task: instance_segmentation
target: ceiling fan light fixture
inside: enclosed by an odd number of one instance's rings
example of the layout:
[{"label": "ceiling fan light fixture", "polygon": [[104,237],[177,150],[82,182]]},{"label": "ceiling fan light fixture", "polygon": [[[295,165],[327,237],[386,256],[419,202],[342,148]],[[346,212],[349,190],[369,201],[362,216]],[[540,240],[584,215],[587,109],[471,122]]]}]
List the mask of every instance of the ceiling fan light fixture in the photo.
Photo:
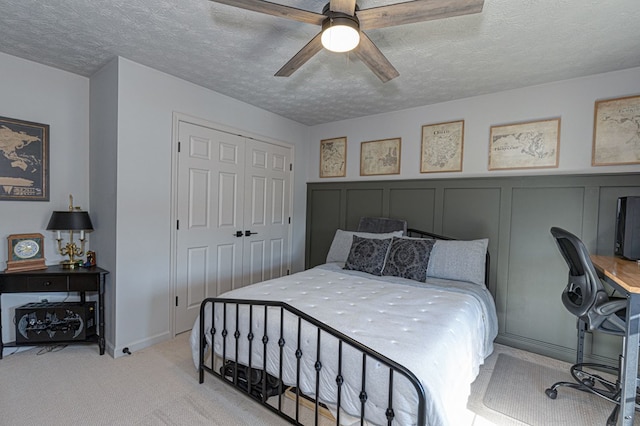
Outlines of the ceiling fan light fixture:
[{"label": "ceiling fan light fixture", "polygon": [[348,17],[337,17],[333,18],[327,18],[323,23],[323,30],[321,40],[323,47],[334,52],[347,52],[352,50],[358,46],[360,39],[359,26],[357,21]]}]

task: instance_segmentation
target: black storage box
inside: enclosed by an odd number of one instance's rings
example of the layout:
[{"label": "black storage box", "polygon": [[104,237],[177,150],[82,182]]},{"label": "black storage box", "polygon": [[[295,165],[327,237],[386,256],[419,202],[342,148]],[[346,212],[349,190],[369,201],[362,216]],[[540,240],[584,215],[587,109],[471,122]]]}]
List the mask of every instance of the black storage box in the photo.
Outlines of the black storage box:
[{"label": "black storage box", "polygon": [[96,334],[95,302],[56,302],[39,302],[26,304],[15,309],[16,344],[21,344],[74,341],[82,341]]}]

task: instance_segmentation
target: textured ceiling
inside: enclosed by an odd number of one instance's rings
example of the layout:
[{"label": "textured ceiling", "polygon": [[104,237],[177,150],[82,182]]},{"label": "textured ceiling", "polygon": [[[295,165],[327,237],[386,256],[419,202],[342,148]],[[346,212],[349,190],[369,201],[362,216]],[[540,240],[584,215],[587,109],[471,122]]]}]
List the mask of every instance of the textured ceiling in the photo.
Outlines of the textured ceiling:
[{"label": "textured ceiling", "polygon": [[[272,76],[319,31],[320,27],[201,0],[0,0],[0,51],[88,77],[118,55],[305,124],[310,125],[392,111],[504,90],[582,76],[640,66],[640,0],[485,0],[483,13],[367,31],[368,35],[401,74],[396,79],[383,83],[353,55],[321,51],[289,78]],[[325,2],[314,0],[271,0],[283,4],[321,13]],[[360,9],[398,2],[394,0],[359,0]]]}]

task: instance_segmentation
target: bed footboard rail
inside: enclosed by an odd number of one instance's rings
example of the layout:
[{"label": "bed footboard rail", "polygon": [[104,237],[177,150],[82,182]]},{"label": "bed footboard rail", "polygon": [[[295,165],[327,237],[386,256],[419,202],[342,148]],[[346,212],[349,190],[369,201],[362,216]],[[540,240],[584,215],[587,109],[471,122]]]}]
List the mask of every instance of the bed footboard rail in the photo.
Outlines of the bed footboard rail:
[{"label": "bed footboard rail", "polygon": [[[234,387],[292,424],[319,424],[321,411],[328,412],[324,403],[327,399],[336,425],[341,425],[341,416],[357,417],[362,426],[366,421],[389,425],[406,423],[406,407],[403,420],[398,418],[399,407],[393,406],[400,396],[393,383],[399,383],[398,376],[404,378],[402,392],[415,391],[415,396],[408,399],[416,402],[410,423],[420,426],[426,425],[426,399],[424,387],[413,373],[405,367],[307,314],[283,302],[271,301],[218,298],[207,298],[201,304],[199,326],[199,382],[203,384],[205,371]],[[351,395],[350,410],[346,410],[346,365],[354,366],[354,361],[360,370],[357,375],[360,379],[357,396]],[[385,398],[386,407],[379,405],[374,410],[367,402],[376,393],[376,401]],[[377,378],[384,369],[388,372],[384,381],[387,386],[381,386]],[[367,374],[367,368],[376,370],[376,383],[370,384],[372,373]],[[359,413],[354,413],[353,400],[359,400]],[[336,384],[327,385],[327,374],[336,374],[330,378]],[[301,415],[301,406],[311,411]],[[307,394],[311,388],[312,395],[302,394],[306,387]],[[354,385],[347,386],[353,395]],[[330,360],[332,368],[326,368]]]}]

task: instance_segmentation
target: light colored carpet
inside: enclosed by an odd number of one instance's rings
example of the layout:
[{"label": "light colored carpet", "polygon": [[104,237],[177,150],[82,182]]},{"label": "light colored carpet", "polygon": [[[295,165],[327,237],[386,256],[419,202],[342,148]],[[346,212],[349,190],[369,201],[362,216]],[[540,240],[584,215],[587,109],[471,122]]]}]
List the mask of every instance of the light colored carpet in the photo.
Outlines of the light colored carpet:
[{"label": "light colored carpet", "polygon": [[177,338],[134,353],[130,356],[114,359],[107,355],[99,356],[96,346],[69,346],[57,352],[50,352],[37,355],[39,348],[7,356],[0,363],[0,424],[14,426],[44,424],[56,426],[61,425],[216,425],[224,426],[279,425],[286,424],[270,412],[217,380],[210,378],[200,385],[191,357],[187,332]]},{"label": "light colored carpet", "polygon": [[[97,346],[69,346],[56,352],[45,352],[38,348],[6,356],[0,363],[0,425],[22,426],[40,424],[57,425],[168,425],[281,426],[289,423],[207,374],[204,384],[198,384],[197,372],[192,363],[187,332],[171,340],[117,359],[98,355]],[[567,375],[570,364],[496,344],[496,349],[481,368],[479,376],[473,384],[464,426],[519,426],[530,424],[534,426],[563,425],[602,426],[610,411],[610,404],[598,400],[604,406],[602,410],[580,420],[574,415],[577,406],[568,403],[574,396],[580,405],[589,395],[569,389],[560,392],[557,401],[549,400],[544,394],[544,387]],[[524,367],[505,364],[506,354],[517,362],[525,360]],[[549,412],[547,417],[527,417],[528,413]],[[571,419],[566,424],[556,419]],[[322,418],[322,424],[332,423]],[[304,418],[303,423],[312,424]]]}]

